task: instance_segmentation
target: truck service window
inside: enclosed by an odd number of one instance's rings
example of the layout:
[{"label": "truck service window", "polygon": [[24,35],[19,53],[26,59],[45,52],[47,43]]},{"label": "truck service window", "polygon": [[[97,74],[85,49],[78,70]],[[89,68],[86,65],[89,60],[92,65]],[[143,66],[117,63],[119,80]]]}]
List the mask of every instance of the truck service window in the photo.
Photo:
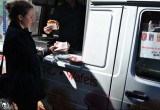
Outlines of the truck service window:
[{"label": "truck service window", "polygon": [[139,49],[136,61],[136,67],[135,65],[136,74],[140,77],[156,81],[160,81],[160,66],[159,68],[160,62],[160,12],[156,11],[146,11],[142,13],[141,24],[140,28],[141,28],[139,39]]},{"label": "truck service window", "polygon": [[[60,26],[57,34],[57,32],[56,31],[56,35],[58,34],[58,38],[56,38],[50,43],[52,44],[56,41],[66,42],[67,41],[70,45],[70,50],[68,50],[72,53],[73,51],[73,53],[77,51],[81,52],[82,50],[83,37],[84,29],[85,19],[85,15],[86,7],[84,3],[84,0],[81,0],[76,3],[74,7],[71,7],[71,3],[70,5],[66,0],[66,2],[62,1],[57,4],[58,6],[53,7],[49,13],[50,14],[48,19],[47,20],[51,19],[54,20],[58,21]],[[55,34],[53,30],[52,32],[49,36],[48,34],[49,37],[54,37]],[[45,24],[45,26],[47,22],[46,20]]]}]

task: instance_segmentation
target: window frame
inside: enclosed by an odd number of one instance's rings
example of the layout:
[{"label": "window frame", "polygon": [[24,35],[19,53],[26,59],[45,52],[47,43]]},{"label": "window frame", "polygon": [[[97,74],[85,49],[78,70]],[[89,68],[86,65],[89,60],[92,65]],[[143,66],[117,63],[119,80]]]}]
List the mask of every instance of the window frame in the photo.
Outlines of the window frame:
[{"label": "window frame", "polygon": [[[143,73],[144,75],[137,75],[139,74],[143,74],[141,73],[137,73],[136,70],[136,65],[138,61],[145,59],[153,60],[157,60],[159,59],[144,58],[140,57],[141,41],[142,32],[143,30],[142,31],[143,27],[143,21],[144,19],[142,18],[144,13],[147,12],[159,12],[160,14],[160,10],[156,8],[154,9],[144,9],[139,13],[138,13],[139,15],[137,29],[137,33],[136,31],[137,35],[136,33],[135,43],[131,45],[134,45],[133,56],[133,62],[131,63],[132,67],[131,72],[132,75],[142,79],[151,81],[160,82],[160,78],[159,81],[158,79],[154,79],[154,77],[146,77],[145,78],[145,73]],[[160,63],[160,58],[159,61]],[[160,77],[160,75],[158,76]]]}]

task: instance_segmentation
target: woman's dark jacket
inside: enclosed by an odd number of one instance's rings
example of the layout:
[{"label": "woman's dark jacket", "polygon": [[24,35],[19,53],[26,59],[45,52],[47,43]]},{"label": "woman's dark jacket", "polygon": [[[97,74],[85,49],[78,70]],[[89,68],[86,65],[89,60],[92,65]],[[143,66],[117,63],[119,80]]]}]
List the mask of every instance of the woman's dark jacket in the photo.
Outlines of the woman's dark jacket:
[{"label": "woman's dark jacket", "polygon": [[[6,65],[7,73],[16,74],[17,79],[16,80],[16,87],[15,100],[18,100],[17,97],[21,97],[21,95],[27,95],[27,96],[29,100],[34,102],[40,100],[45,97],[44,96],[43,91],[43,87],[41,81],[40,66],[42,59],[43,61],[43,56],[42,52],[36,50],[36,47],[34,41],[31,36],[31,33],[26,29],[22,29],[20,25],[14,22],[11,22],[7,30],[7,31],[4,43],[3,51],[6,58]],[[45,55],[50,54],[50,52],[48,48],[46,48],[45,51]]]}]

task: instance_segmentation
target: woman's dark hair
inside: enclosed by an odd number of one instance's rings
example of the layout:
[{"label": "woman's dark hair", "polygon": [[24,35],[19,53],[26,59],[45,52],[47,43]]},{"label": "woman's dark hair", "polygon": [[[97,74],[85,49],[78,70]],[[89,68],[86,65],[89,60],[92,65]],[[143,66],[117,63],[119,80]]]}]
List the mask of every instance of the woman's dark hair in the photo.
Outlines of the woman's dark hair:
[{"label": "woman's dark hair", "polygon": [[21,1],[17,1],[11,2],[6,4],[6,8],[8,11],[9,15],[9,19],[12,21],[17,21],[18,19],[18,15],[22,15],[23,16],[27,15],[28,11],[34,7],[28,2],[23,0],[19,0]]}]

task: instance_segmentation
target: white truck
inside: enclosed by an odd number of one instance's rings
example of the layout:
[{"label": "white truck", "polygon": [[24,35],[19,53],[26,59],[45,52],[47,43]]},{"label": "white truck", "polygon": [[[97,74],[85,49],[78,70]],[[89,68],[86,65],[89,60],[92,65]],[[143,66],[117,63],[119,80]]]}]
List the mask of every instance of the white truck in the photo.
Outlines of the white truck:
[{"label": "white truck", "polygon": [[[73,64],[67,61],[56,60],[54,55],[45,56],[41,71],[42,69],[42,77],[47,97],[47,101],[53,109],[62,110],[69,110],[71,109],[76,110],[80,109],[97,110],[160,110],[160,70],[159,66],[160,62],[160,0],[89,0],[85,1],[81,0],[86,6],[86,15],[84,32],[83,49],[82,54],[83,60],[83,64],[79,65]],[[47,23],[47,18],[51,11],[53,11],[57,3],[58,6],[58,1],[54,0],[53,6],[49,7],[51,0],[43,0],[40,4],[36,1],[32,0],[33,4],[42,6],[41,16],[39,19],[40,24],[39,29],[40,35],[43,29],[43,24]],[[37,46],[45,46],[47,45],[46,41],[41,40],[39,38],[34,37]]]}]

